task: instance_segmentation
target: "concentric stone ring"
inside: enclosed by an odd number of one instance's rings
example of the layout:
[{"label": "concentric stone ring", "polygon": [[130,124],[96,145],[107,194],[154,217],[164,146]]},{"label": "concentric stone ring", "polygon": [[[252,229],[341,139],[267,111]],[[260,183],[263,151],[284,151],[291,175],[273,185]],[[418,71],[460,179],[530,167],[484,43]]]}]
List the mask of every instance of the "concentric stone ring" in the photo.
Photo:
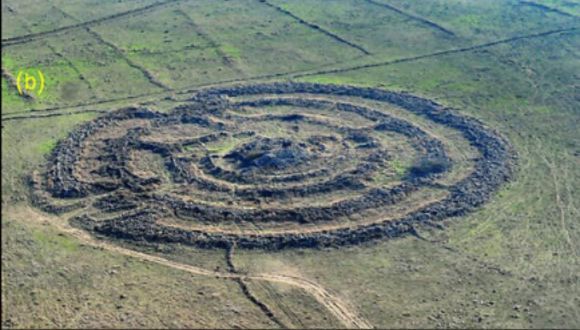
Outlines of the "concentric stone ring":
[{"label": "concentric stone ring", "polygon": [[425,99],[410,95],[369,88],[303,83],[274,83],[246,86],[212,88],[202,91],[165,113],[139,108],[128,108],[109,113],[76,129],[54,149],[44,175],[35,181],[35,194],[38,205],[54,212],[83,209],[71,222],[103,237],[151,242],[189,244],[200,247],[227,247],[234,243],[241,248],[279,249],[293,247],[316,247],[355,244],[375,239],[398,236],[412,231],[415,224],[436,221],[467,213],[487,201],[492,193],[511,177],[514,157],[507,141],[482,123]]}]

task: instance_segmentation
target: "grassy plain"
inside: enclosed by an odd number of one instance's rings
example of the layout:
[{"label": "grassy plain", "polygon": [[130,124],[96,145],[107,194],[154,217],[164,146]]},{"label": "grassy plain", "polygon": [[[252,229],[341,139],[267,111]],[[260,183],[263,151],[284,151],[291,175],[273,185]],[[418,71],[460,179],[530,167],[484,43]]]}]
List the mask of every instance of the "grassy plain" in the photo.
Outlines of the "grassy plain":
[{"label": "grassy plain", "polygon": [[[186,97],[187,91],[209,84],[283,79],[380,87],[425,96],[480,119],[509,138],[519,155],[517,177],[494,197],[490,203],[469,216],[445,221],[445,230],[419,228],[424,240],[410,237],[339,249],[285,251],[281,252],[237,251],[233,257],[239,271],[295,274],[313,280],[342,297],[375,327],[409,327],[580,328],[580,211],[580,147],[578,103],[580,70],[580,6],[568,0],[535,1],[556,10],[527,5],[521,1],[446,1],[412,2],[395,0],[301,1],[170,1],[149,10],[59,32],[55,31],[22,43],[6,44],[6,39],[57,29],[151,5],[153,1],[2,1],[2,68],[14,75],[23,68],[40,68],[48,78],[45,92],[33,100],[24,100],[3,76],[2,85],[2,327],[277,327],[266,315],[243,295],[237,284],[229,280],[194,275],[87,246],[56,230],[50,222],[63,221],[33,209],[29,204],[25,177],[42,165],[51,148],[75,126],[97,116],[93,113],[68,114],[90,110],[110,110],[131,104],[151,102],[152,107],[164,109],[163,96]],[[304,292],[283,285],[248,282],[254,293],[289,327],[332,327],[341,325]],[[223,252],[164,246],[140,248],[181,262],[211,269],[226,268]],[[369,51],[368,55],[328,34],[329,33]],[[431,22],[453,33],[444,33],[424,21]],[[396,7],[401,13],[379,5]]]}]

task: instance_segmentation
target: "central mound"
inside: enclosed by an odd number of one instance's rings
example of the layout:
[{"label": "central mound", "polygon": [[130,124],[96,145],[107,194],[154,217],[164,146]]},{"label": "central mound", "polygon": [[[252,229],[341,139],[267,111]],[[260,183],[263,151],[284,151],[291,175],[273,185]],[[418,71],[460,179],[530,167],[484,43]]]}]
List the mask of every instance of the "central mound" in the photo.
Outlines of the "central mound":
[{"label": "central mound", "polygon": [[244,172],[249,170],[256,171],[267,172],[286,169],[301,165],[316,155],[311,153],[306,143],[296,143],[289,139],[279,138],[260,138],[244,145],[239,148],[225,155],[224,158],[235,164],[236,168]]},{"label": "central mound", "polygon": [[111,112],[76,129],[56,147],[42,176],[35,179],[35,202],[52,213],[84,208],[71,222],[102,237],[150,242],[183,243],[203,247],[226,247],[236,243],[237,247],[274,249],[355,244],[378,238],[398,236],[410,232],[415,224],[437,221],[466,213],[485,202],[496,189],[511,176],[513,157],[508,143],[495,132],[476,120],[468,118],[428,100],[409,95],[368,88],[300,83],[277,83],[207,89],[179,102],[170,112],[163,113],[141,108],[128,108]]}]

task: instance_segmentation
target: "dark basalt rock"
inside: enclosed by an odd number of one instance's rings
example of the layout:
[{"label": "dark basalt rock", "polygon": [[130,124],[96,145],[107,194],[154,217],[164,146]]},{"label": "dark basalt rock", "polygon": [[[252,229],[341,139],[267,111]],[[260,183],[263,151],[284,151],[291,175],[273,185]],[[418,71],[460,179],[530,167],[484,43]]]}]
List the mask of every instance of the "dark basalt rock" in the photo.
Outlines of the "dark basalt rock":
[{"label": "dark basalt rock", "polygon": [[441,157],[442,158],[422,158],[411,167],[409,173],[411,177],[419,178],[446,172],[452,165],[449,159]]},{"label": "dark basalt rock", "polygon": [[[95,220],[86,214],[73,219],[75,225],[107,237],[139,241],[189,244],[205,248],[228,247],[234,242],[241,248],[272,249],[350,245],[387,237],[395,237],[412,232],[415,224],[432,222],[467,213],[486,202],[501,185],[512,177],[516,157],[507,141],[477,120],[463,116],[429,100],[410,95],[369,88],[305,83],[275,83],[207,89],[198,93],[187,103],[166,114],[135,107],[113,112],[80,126],[59,143],[50,156],[43,182],[34,185],[37,204],[45,210],[57,212],[83,206],[83,202],[75,202],[74,206],[51,207],[41,193],[62,199],[76,199],[102,194],[90,205],[104,212],[117,212],[109,220]],[[416,115],[459,131],[482,155],[475,160],[473,172],[450,188],[447,197],[393,220],[316,232],[269,234],[231,234],[167,227],[156,222],[157,218],[170,216],[203,223],[238,222],[280,222],[315,223],[328,221],[400,202],[410,193],[432,182],[453,167],[443,144],[413,124],[368,107],[338,101],[334,103],[317,99],[283,98],[291,94],[330,95],[355,97],[396,105]],[[328,123],[304,114],[276,115],[270,114],[250,119],[227,114],[228,109],[284,105],[314,109],[334,109],[359,115],[374,123],[370,130],[395,132],[407,137],[422,157],[411,169],[402,183],[389,189],[367,187],[363,182],[391,156],[364,130]],[[162,157],[164,168],[171,176],[172,183],[188,186],[207,194],[225,194],[244,201],[259,201],[271,198],[312,197],[340,190],[357,192],[357,196],[324,205],[290,208],[275,207],[241,208],[234,205],[219,205],[183,199],[156,189],[164,182],[158,177],[145,177],[135,174],[131,167],[131,153],[138,150],[150,152]],[[109,139],[100,149],[102,153],[90,160],[102,164],[92,172],[93,180],[83,179],[76,166],[86,160],[83,151],[90,138],[102,129],[132,119],[147,120],[154,128],[187,123],[213,132],[178,142],[153,142],[145,139],[152,131],[141,127],[127,130],[122,136]],[[313,136],[304,142],[289,138],[267,139],[248,131],[240,132],[228,123],[235,121],[263,120],[288,122],[299,130],[302,122],[335,130],[336,136]],[[189,148],[204,150],[204,145],[230,136],[247,137],[254,139],[222,156],[209,153],[187,156]],[[349,155],[325,159],[318,154],[327,151],[326,143],[340,144]],[[259,95],[276,94],[279,98],[262,98],[233,102],[230,97]],[[219,156],[231,165],[233,169],[219,167]],[[223,122],[210,119],[209,115],[226,118]],[[310,163],[320,165],[312,170],[307,167]],[[346,149],[349,143],[355,143],[357,148]],[[335,173],[335,168],[345,168],[339,173]],[[351,169],[344,165],[355,164]]]},{"label": "dark basalt rock", "polygon": [[314,157],[307,149],[307,145],[300,143],[296,143],[288,139],[279,139],[261,138],[244,145],[238,150],[233,151],[224,156],[224,158],[235,164],[241,171],[249,169],[247,168],[274,170],[285,169],[291,166],[295,166]]}]

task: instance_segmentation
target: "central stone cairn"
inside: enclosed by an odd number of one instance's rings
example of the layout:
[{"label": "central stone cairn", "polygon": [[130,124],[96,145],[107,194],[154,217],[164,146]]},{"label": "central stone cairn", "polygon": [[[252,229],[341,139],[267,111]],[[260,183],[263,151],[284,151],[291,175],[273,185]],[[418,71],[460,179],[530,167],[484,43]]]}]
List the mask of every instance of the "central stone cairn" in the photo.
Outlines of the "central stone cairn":
[{"label": "central stone cairn", "polygon": [[246,144],[232,152],[227,154],[225,158],[236,164],[236,168],[244,173],[250,171],[265,172],[269,172],[288,169],[292,167],[298,166],[308,160],[316,157],[316,154],[310,152],[305,143],[295,143],[291,140],[282,138],[261,138]]},{"label": "central stone cairn", "polygon": [[[410,232],[415,224],[432,222],[464,214],[481,205],[511,176],[514,158],[507,142],[480,122],[460,115],[433,102],[414,96],[367,88],[301,83],[277,83],[248,86],[213,88],[200,92],[165,114],[142,108],[128,108],[112,112],[79,127],[57,145],[43,174],[33,179],[36,204],[49,212],[66,213],[74,209],[84,209],[71,222],[101,237],[156,243],[180,243],[209,248],[237,245],[242,248],[279,249],[293,247],[317,247],[356,244],[374,239],[397,236]],[[454,147],[454,138],[462,144]]]}]

